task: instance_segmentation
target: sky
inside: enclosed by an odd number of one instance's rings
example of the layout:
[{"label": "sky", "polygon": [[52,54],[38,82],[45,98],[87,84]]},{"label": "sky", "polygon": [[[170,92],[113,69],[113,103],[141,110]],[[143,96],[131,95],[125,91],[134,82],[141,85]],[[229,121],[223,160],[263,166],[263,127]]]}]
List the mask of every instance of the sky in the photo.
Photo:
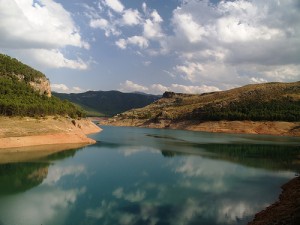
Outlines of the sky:
[{"label": "sky", "polygon": [[300,80],[300,0],[294,0],[165,0],[0,0],[0,52],[11,56],[41,71],[50,79],[52,91],[74,93],[92,90],[117,90],[125,92],[142,92],[154,94],[161,94],[166,91],[190,93],[199,93],[230,89],[252,83],[277,82],[292,82]]}]

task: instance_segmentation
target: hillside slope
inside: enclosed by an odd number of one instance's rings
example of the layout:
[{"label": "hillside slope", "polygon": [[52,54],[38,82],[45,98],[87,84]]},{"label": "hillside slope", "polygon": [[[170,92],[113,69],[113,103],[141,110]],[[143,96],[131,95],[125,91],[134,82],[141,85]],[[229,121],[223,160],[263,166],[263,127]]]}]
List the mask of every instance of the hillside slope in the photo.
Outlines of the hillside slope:
[{"label": "hillside slope", "polygon": [[[272,128],[262,124],[266,121],[283,121],[294,122],[293,125],[286,126],[283,130],[280,129],[274,133],[279,133],[286,129],[294,129],[295,133],[298,129],[297,124],[300,120],[300,82],[292,83],[272,83],[249,85],[227,91],[199,94],[201,95],[180,94],[169,92],[164,93],[163,98],[143,108],[128,111],[112,118],[107,123],[113,125],[139,126],[160,127],[167,127],[183,129],[203,130],[207,129],[210,131],[222,131],[226,130],[234,132],[235,127],[231,127],[232,123],[225,123],[221,121],[258,121],[255,126],[257,131],[263,126],[272,131]],[[237,133],[243,133],[243,123],[237,123]],[[203,127],[205,121],[207,128]],[[256,133],[254,130],[249,133]],[[250,127],[252,123],[246,125]],[[196,129],[195,125],[199,126]]]},{"label": "hillside slope", "polygon": [[51,92],[50,83],[46,76],[42,73],[24,64],[16,59],[6,55],[2,54],[0,54],[0,78],[9,78],[23,82],[30,85],[33,89],[37,91],[41,94],[48,95],[46,96],[51,97]]},{"label": "hillside slope", "polygon": [[68,101],[62,101],[55,97],[51,96],[50,82],[43,73],[40,72],[7,55],[0,54],[0,115],[7,116],[34,116],[59,115],[68,115],[72,117],[80,117],[84,115],[83,111]]},{"label": "hillside slope", "polygon": [[140,93],[124,93],[117,91],[87,91],[89,92],[75,94],[77,93],[68,94],[58,93],[53,93],[53,95],[61,99],[65,99],[79,105],[87,111],[89,116],[112,116],[125,111],[136,108],[140,108],[150,104],[159,99],[159,96],[142,94]]}]

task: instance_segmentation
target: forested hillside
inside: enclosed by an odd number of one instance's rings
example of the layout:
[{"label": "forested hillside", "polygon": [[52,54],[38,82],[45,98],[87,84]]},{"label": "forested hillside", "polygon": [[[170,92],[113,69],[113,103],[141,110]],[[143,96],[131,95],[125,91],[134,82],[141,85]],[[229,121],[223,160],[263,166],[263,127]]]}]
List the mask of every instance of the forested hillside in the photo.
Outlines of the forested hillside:
[{"label": "forested hillside", "polygon": [[84,115],[83,111],[68,101],[62,101],[55,97],[49,97],[49,93],[44,91],[40,91],[39,87],[41,80],[47,80],[44,74],[8,56],[0,54],[0,115],[9,116],[35,116],[58,115],[68,115],[72,117],[80,117]]},{"label": "forested hillside", "polygon": [[22,77],[25,81],[27,83],[31,81],[35,81],[36,78],[40,78],[45,77],[45,75],[39,71],[36,70],[32,68],[27,65],[22,63],[16,59],[6,55],[2,54],[0,54],[0,76],[6,76],[13,77],[17,76],[20,80]]},{"label": "forested hillside", "polygon": [[74,94],[76,93],[69,94],[57,93],[53,93],[53,95],[61,99],[65,99],[70,101],[78,105],[79,105],[87,111],[88,115],[93,116],[111,116],[131,109],[143,107],[152,103],[160,98],[160,96],[150,95],[139,93],[124,93],[117,91],[87,91],[89,92]]}]

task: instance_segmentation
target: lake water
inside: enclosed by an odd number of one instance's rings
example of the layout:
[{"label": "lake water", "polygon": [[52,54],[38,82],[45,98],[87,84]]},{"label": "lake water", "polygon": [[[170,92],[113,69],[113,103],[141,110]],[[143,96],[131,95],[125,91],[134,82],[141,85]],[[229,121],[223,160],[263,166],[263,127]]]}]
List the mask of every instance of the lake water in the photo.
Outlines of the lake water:
[{"label": "lake water", "polygon": [[184,131],[136,128],[104,127],[103,132],[90,136],[97,140],[97,144],[80,149],[61,152],[33,161],[0,165],[0,225],[101,225],[137,225],[141,224],[158,225],[216,225],[245,224],[252,219],[254,214],[275,201],[281,191],[280,186],[295,176],[300,170],[299,160],[295,160],[300,154],[300,138],[245,135],[218,134]]}]

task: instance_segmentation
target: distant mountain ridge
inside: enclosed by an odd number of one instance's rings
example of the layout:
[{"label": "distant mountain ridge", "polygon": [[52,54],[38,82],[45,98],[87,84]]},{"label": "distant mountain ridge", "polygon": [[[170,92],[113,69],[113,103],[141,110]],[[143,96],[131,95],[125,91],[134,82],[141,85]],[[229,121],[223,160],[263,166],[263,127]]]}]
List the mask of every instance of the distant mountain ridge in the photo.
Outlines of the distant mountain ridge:
[{"label": "distant mountain ridge", "polygon": [[82,93],[73,93],[69,94],[53,92],[53,95],[63,100],[65,99],[70,101],[80,106],[87,111],[87,114],[91,116],[112,116],[126,111],[132,109],[139,108],[143,107],[152,103],[160,98],[160,96],[153,95],[142,93],[125,93],[118,91],[89,91]]}]

